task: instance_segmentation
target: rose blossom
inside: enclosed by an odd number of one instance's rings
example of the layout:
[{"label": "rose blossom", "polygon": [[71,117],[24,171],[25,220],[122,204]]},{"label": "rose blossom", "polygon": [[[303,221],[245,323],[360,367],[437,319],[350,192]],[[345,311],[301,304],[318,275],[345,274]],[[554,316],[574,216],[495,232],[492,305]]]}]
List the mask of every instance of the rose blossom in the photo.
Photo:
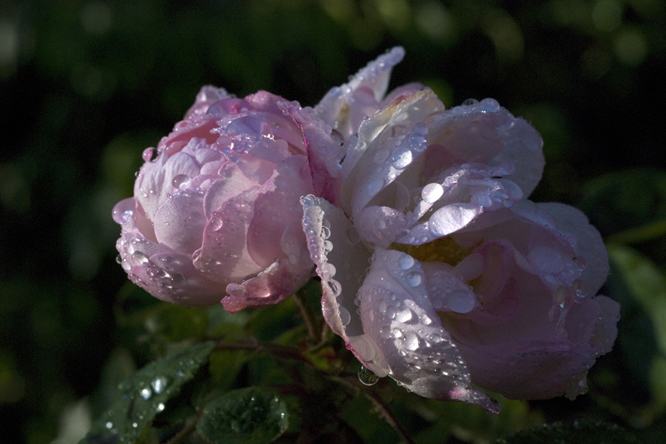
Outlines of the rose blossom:
[{"label": "rose blossom", "polygon": [[123,267],[133,281],[159,299],[189,306],[211,305],[221,300],[227,310],[234,312],[248,306],[273,304],[291,295],[309,279],[313,268],[301,227],[300,196],[315,192],[307,152],[309,144],[334,156],[341,147],[330,138],[330,128],[317,120],[312,111],[264,91],[239,99],[230,95],[223,89],[204,87],[183,120],[175,125],[173,132],[159,142],[156,150],[149,148],[144,153],[145,162],[136,178],[134,197],[121,201],[114,209],[114,219],[123,226],[117,245]]},{"label": "rose blossom", "polygon": [[392,102],[359,125],[357,138],[351,140],[341,167],[340,203],[335,205],[314,196],[303,197],[303,223],[310,251],[324,286],[323,312],[333,331],[342,337],[361,362],[378,376],[389,376],[418,395],[437,399],[467,401],[497,412],[497,407],[485,393],[473,387],[472,383],[510,398],[543,399],[565,394],[572,398],[585,389],[585,376],[597,357],[610,350],[617,334],[618,304],[604,296],[594,297],[608,275],[608,256],[600,236],[579,210],[559,203],[535,204],[525,199],[539,182],[544,164],[541,137],[526,121],[516,118],[490,98],[447,110],[429,88],[395,95]]}]

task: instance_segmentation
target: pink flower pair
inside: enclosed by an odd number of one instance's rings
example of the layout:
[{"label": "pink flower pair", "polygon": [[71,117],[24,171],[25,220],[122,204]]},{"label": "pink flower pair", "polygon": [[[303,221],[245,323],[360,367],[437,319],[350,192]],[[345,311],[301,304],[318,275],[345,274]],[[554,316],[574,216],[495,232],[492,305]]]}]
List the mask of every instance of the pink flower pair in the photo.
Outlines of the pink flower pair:
[{"label": "pink flower pair", "polygon": [[617,334],[618,303],[597,294],[608,273],[608,259],[601,237],[579,210],[559,203],[536,204],[526,199],[539,182],[544,165],[541,136],[526,122],[513,116],[493,100],[473,101],[447,111],[431,89],[414,83],[386,94],[391,68],[403,58],[403,48],[395,48],[368,65],[343,86],[332,89],[315,108],[306,108],[263,91],[240,100],[230,96],[222,89],[204,87],[184,119],[156,148],[147,150],[135,187],[135,197],[119,202],[113,215],[123,228],[117,247],[130,278],[159,299],[186,305],[210,305],[221,300],[228,311],[280,302],[301,287],[317,271],[324,289],[322,304],[325,319],[365,366],[379,376],[390,376],[408,389],[429,398],[470,402],[497,412],[489,397],[471,384],[514,398],[543,399],[565,394],[572,398],[585,389],[586,373],[600,355],[609,352]]}]

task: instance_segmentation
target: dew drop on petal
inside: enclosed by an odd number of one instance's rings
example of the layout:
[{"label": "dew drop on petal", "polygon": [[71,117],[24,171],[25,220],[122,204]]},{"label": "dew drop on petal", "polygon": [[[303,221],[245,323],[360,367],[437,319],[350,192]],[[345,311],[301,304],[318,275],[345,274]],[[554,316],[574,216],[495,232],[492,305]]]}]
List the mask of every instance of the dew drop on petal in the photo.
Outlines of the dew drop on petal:
[{"label": "dew drop on petal", "polygon": [[184,174],[180,174],[173,177],[172,182],[172,186],[177,189],[190,180],[190,177]]},{"label": "dew drop on petal", "polygon": [[467,290],[455,290],[449,294],[448,299],[448,306],[450,310],[454,312],[463,314],[468,313],[474,309],[475,305],[475,297],[473,293]]},{"label": "dew drop on petal", "polygon": [[406,275],[405,279],[406,283],[411,287],[415,287],[419,285],[421,283],[422,277],[421,279],[421,274],[418,272],[412,272]]},{"label": "dew drop on petal", "polygon": [[152,160],[154,152],[155,151],[154,148],[150,147],[144,150],[142,154],[142,158],[145,162],[149,162]]},{"label": "dew drop on petal", "polygon": [[412,163],[412,159],[413,157],[412,153],[410,149],[406,147],[401,147],[396,149],[391,157],[391,161],[393,166],[398,169],[402,169],[406,167]]},{"label": "dew drop on petal", "polygon": [[408,332],[405,337],[405,342],[404,342],[406,350],[414,351],[418,349],[419,347],[419,339],[416,333],[414,332]]},{"label": "dew drop on petal", "polygon": [[404,307],[403,309],[398,312],[396,316],[396,320],[403,323],[410,321],[412,318],[412,312],[408,307]]},{"label": "dew drop on petal", "polygon": [[339,313],[341,320],[343,326],[347,326],[350,322],[351,320],[351,316],[349,311],[344,307],[340,306],[339,309]]},{"label": "dew drop on petal", "polygon": [[358,371],[358,375],[359,381],[363,384],[367,386],[372,386],[378,382],[379,378],[376,374],[362,365]]},{"label": "dew drop on petal", "polygon": [[424,187],[421,194],[422,198],[426,203],[430,204],[434,203],[441,198],[444,193],[444,189],[442,185],[438,183],[430,183]]},{"label": "dew drop on petal", "polygon": [[414,264],[414,259],[409,255],[404,255],[400,257],[399,261],[399,265],[402,270],[407,270],[411,268]]}]

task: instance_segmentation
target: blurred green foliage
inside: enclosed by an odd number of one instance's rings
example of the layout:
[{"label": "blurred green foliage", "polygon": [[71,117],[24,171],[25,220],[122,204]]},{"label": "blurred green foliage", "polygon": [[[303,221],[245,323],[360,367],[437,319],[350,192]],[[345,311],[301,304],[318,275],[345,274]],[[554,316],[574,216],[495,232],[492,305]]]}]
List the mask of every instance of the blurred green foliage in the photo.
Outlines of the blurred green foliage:
[{"label": "blurred green foliage", "polygon": [[[503,2],[488,0],[210,0],[188,1],[154,0],[6,0],[0,3],[0,117],[5,129],[0,157],[0,340],[0,442],[69,443],[79,432],[70,425],[88,421],[78,401],[92,394],[93,414],[105,387],[113,387],[133,370],[168,351],[166,342],[201,333],[241,337],[247,327],[264,340],[279,341],[276,334],[292,327],[291,339],[306,333],[294,319],[295,305],[276,306],[275,327],[267,326],[268,313],[228,314],[214,310],[204,316],[157,305],[143,292],[127,283],[113,247],[120,229],[109,217],[114,203],[130,194],[143,149],[156,144],[184,114],[202,84],[214,84],[242,96],[263,88],[305,105],[315,105],[325,92],[393,45],[404,45],[408,57],[394,69],[392,85],[418,80],[433,88],[449,107],[469,98],[494,97],[512,112],[529,120],[544,136],[547,164],[543,180],[531,198],[538,201],[559,201],[580,206],[606,238],[621,246],[613,249],[614,268],[605,291],[623,304],[620,338],[613,353],[602,358],[590,374],[590,393],[572,402],[560,399],[508,407],[511,423],[495,430],[483,412],[456,404],[399,401],[413,409],[395,413],[414,430],[424,424],[422,443],[431,438],[483,442],[545,420],[570,422],[579,417],[616,423],[633,430],[644,442],[666,442],[662,396],[643,363],[663,352],[663,319],[653,316],[654,303],[663,308],[664,291],[646,295],[645,289],[665,280],[666,154],[663,144],[664,114],[660,106],[666,102],[666,5],[660,0],[560,0]],[[372,408],[367,398],[357,398],[338,422],[351,425],[345,436],[393,436],[384,423],[354,424],[355,412]],[[216,376],[223,386],[264,373],[272,360],[246,362],[233,350],[228,377]],[[211,372],[225,360],[211,357]],[[473,423],[486,431],[469,431]]]}]

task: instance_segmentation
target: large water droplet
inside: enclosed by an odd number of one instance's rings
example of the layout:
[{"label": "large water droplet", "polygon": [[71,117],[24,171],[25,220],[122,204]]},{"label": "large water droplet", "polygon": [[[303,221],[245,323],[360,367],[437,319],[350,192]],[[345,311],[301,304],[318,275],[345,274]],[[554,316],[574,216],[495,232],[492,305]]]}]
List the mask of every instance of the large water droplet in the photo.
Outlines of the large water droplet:
[{"label": "large water droplet", "polygon": [[351,316],[349,311],[344,307],[340,306],[339,308],[339,312],[341,320],[343,326],[347,326],[350,322],[351,320]]},{"label": "large water droplet", "polygon": [[180,174],[173,177],[172,182],[172,186],[175,188],[179,189],[183,184],[187,183],[190,179],[190,177],[184,174]]},{"label": "large water droplet", "polygon": [[414,351],[418,349],[419,347],[419,339],[416,333],[412,331],[406,334],[405,341],[405,347],[407,350]]},{"label": "large water droplet", "polygon": [[464,314],[469,312],[473,310],[475,306],[475,296],[471,291],[467,290],[460,289],[458,290],[454,290],[448,297],[448,306],[451,311],[458,313]]},{"label": "large water droplet", "polygon": [[398,169],[402,169],[406,167],[412,163],[413,156],[411,150],[407,147],[400,147],[395,150],[391,158],[392,165]]},{"label": "large water droplet", "polygon": [[408,255],[404,255],[400,257],[399,261],[399,265],[402,270],[407,270],[411,268],[414,264],[415,262],[413,258]]},{"label": "large water droplet", "polygon": [[132,260],[139,264],[140,265],[144,265],[148,263],[149,261],[145,254],[140,251],[135,251],[132,255]]},{"label": "large water droplet", "polygon": [[167,378],[163,376],[162,376],[155,378],[151,383],[151,385],[153,389],[156,394],[161,394],[166,387],[168,382]]},{"label": "large water droplet", "polygon": [[405,307],[403,309],[398,312],[396,316],[396,320],[403,323],[407,322],[412,319],[412,312],[409,308]]},{"label": "large water droplet", "polygon": [[144,388],[139,392],[140,396],[145,400],[149,400],[152,395],[152,392],[150,388]]},{"label": "large water droplet", "polygon": [[376,374],[362,365],[358,371],[358,375],[359,381],[363,384],[367,386],[372,386],[378,382],[379,378]]},{"label": "large water droplet", "polygon": [[422,278],[420,273],[418,272],[412,272],[406,275],[405,279],[406,283],[411,287],[415,287],[419,285],[421,282]]},{"label": "large water droplet", "polygon": [[112,214],[113,220],[117,223],[122,225],[128,218],[132,217],[135,204],[134,198],[128,198],[122,200],[115,205],[113,209]]},{"label": "large water droplet", "polygon": [[432,204],[436,202],[437,200],[441,198],[444,193],[444,189],[442,185],[438,183],[430,183],[423,188],[421,195],[423,200],[427,203]]},{"label": "large water droplet", "polygon": [[153,160],[153,156],[155,153],[155,152],[154,148],[150,147],[144,150],[142,154],[142,158],[145,162],[149,162]]}]

